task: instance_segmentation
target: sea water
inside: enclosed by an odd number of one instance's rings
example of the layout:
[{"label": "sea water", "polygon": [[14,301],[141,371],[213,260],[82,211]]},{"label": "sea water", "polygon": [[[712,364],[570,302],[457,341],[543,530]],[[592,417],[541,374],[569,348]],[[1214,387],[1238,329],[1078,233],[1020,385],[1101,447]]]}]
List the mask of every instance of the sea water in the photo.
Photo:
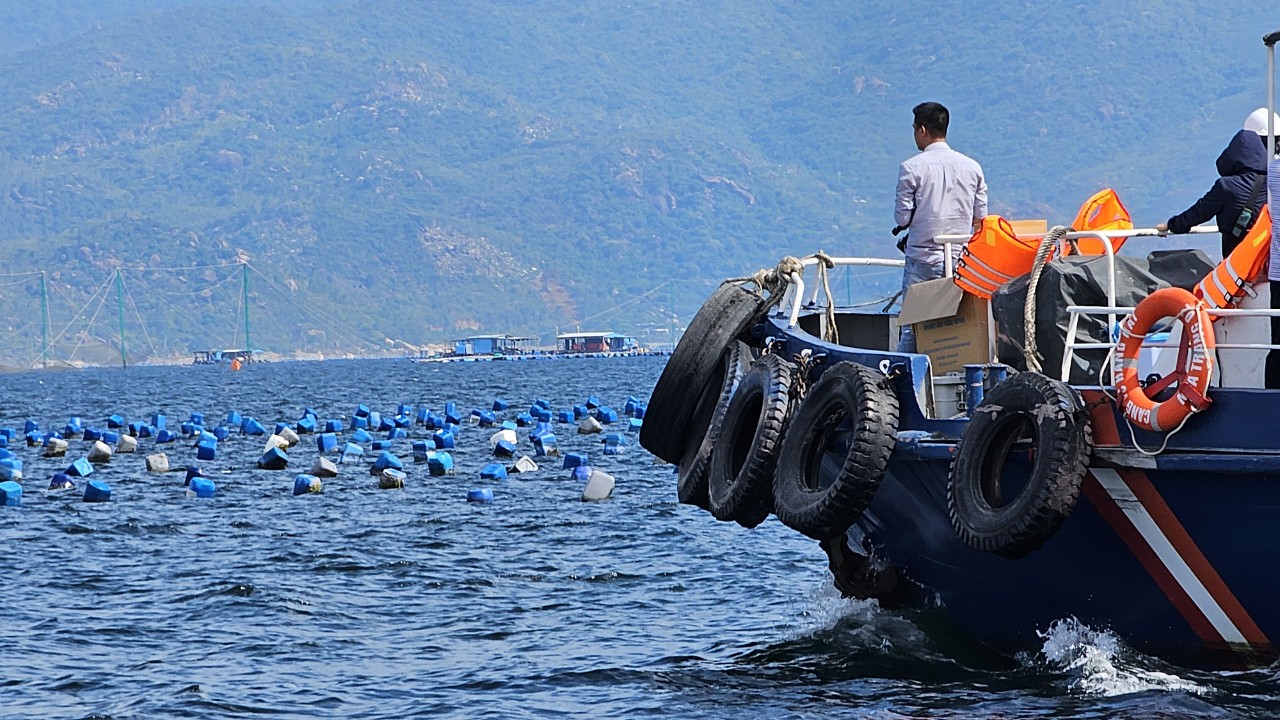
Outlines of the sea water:
[{"label": "sea water", "polygon": [[[303,436],[284,472],[255,468],[266,439],[232,433],[202,470],[218,484],[214,499],[191,498],[182,488],[183,473],[147,474],[142,462],[155,440],[142,439],[138,455],[119,455],[92,475],[112,485],[111,503],[84,504],[76,492],[44,493],[49,478],[88,449],[75,439],[66,458],[44,459],[35,448],[13,448],[25,462],[23,505],[0,510],[0,717],[456,717],[887,718],[914,717],[1273,717],[1280,713],[1280,684],[1272,671],[1210,672],[1188,670],[1130,651],[1117,637],[1066,618],[1043,632],[1042,646],[1015,658],[991,654],[959,634],[937,610],[883,611],[873,602],[841,599],[833,588],[819,547],[771,519],[751,532],[676,502],[674,475],[633,442],[622,455],[603,455],[599,436],[578,436],[571,425],[556,425],[561,452],[586,452],[591,463],[618,478],[612,499],[588,504],[557,459],[538,458],[540,470],[491,484],[479,480],[493,430],[465,426],[454,454],[457,474],[435,478],[412,460],[411,439],[395,442],[408,474],[404,490],[380,490],[364,464],[345,464],[320,495],[292,496],[293,477],[316,459],[314,436]],[[391,415],[399,404],[488,409],[496,396],[511,402],[510,417],[541,397],[563,410],[593,394],[619,410],[629,395],[646,399],[662,368],[663,357],[451,364],[375,361],[255,364],[235,373],[224,367],[167,367],[21,373],[0,377],[0,427],[34,419],[57,430],[74,414],[95,427],[117,412],[133,422],[163,412],[172,426],[200,411],[211,428],[232,409],[270,426],[312,407],[325,419],[349,420],[359,403]],[[192,442],[163,445],[174,468],[196,463]],[[493,504],[467,503],[468,489],[491,487]],[[518,452],[533,453],[523,428]]]}]

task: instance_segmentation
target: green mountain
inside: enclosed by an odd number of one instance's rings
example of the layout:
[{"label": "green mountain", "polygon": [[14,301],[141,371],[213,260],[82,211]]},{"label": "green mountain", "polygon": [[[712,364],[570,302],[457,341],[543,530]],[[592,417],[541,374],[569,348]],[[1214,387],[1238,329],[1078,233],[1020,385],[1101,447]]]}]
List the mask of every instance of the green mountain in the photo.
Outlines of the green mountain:
[{"label": "green mountain", "polygon": [[[1095,7],[1001,1],[911,8],[885,1],[850,4],[698,0],[527,2],[388,0],[350,2],[147,0],[67,0],[10,11],[0,35],[0,175],[6,183],[0,209],[0,284],[8,338],[0,360],[28,364],[39,352],[41,315],[35,270],[48,273],[50,330],[62,355],[78,343],[115,342],[121,306],[131,351],[145,356],[243,343],[240,262],[248,261],[253,345],[275,351],[370,352],[482,332],[551,334],[558,328],[640,330],[685,322],[717,281],[821,248],[835,254],[891,254],[891,196],[898,163],[911,154],[910,107],[925,99],[941,100],[953,110],[952,144],[985,164],[995,213],[1067,222],[1088,194],[1115,186],[1140,223],[1153,224],[1184,208],[1213,182],[1213,160],[1246,115],[1265,100],[1262,32],[1280,28],[1273,6],[1250,0],[1227,12],[1204,1],[1124,2]],[[884,272],[836,281],[850,295],[884,292],[897,280]]]}]

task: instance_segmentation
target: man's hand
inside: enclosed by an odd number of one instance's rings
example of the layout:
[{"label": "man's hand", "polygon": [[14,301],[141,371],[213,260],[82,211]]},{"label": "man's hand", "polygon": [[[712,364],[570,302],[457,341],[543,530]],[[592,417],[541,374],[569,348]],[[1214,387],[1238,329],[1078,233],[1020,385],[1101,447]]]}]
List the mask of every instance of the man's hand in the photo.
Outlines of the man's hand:
[{"label": "man's hand", "polygon": [[1160,223],[1155,226],[1155,228],[1162,236],[1168,233],[1168,223]]}]

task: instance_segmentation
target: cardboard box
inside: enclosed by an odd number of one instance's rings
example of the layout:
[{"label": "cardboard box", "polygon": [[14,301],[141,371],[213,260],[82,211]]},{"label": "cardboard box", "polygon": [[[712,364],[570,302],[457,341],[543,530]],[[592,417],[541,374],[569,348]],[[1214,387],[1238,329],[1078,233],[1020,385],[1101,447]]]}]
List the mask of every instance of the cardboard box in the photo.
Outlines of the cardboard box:
[{"label": "cardboard box", "polygon": [[934,376],[951,372],[962,372],[965,364],[991,363],[992,356],[988,301],[964,292],[948,277],[912,285],[907,291],[899,318],[899,325],[912,324],[915,334],[918,352],[929,355]]}]

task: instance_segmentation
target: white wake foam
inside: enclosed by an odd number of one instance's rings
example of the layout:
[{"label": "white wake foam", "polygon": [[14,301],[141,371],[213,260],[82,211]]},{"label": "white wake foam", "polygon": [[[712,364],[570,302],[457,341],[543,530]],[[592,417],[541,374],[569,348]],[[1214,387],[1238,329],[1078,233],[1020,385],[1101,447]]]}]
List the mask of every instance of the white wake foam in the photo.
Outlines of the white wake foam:
[{"label": "white wake foam", "polygon": [[1110,632],[1094,630],[1074,618],[1055,621],[1045,632],[1039,634],[1043,641],[1041,654],[1048,664],[1071,675],[1070,689],[1088,695],[1111,697],[1148,691],[1187,692],[1200,695],[1211,691],[1207,688],[1173,674],[1141,667],[1136,663],[1144,657],[1125,647],[1117,637]]}]

